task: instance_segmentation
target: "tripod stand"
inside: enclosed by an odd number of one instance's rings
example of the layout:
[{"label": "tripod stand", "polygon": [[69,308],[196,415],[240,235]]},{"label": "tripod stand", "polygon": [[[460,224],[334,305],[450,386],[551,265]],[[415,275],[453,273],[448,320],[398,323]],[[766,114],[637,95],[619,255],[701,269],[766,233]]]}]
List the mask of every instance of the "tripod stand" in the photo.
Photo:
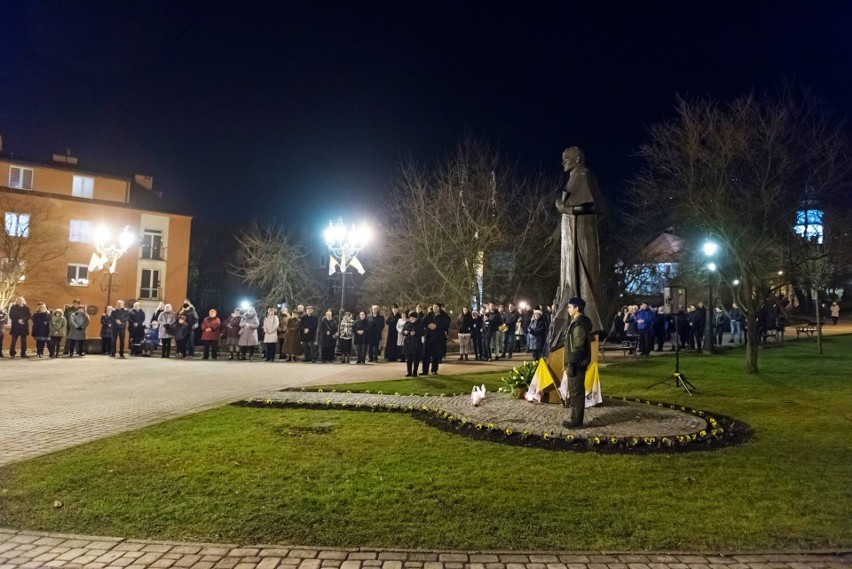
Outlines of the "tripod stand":
[{"label": "tripod stand", "polygon": [[674,387],[679,388],[683,388],[691,397],[693,391],[697,391],[693,384],[688,381],[685,375],[680,372],[679,368],[680,342],[678,320],[678,316],[676,313],[674,317],[675,327],[675,336],[674,340],[675,350],[675,369],[673,373],[665,378],[650,385],[647,389],[650,389],[658,385],[673,382]]}]

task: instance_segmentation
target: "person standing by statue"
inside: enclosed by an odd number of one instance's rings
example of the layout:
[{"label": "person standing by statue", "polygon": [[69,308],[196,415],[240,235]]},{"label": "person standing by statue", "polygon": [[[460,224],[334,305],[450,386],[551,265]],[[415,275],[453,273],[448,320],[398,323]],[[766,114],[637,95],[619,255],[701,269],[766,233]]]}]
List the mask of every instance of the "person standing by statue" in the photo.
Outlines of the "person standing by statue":
[{"label": "person standing by statue", "polygon": [[606,206],[595,176],[585,165],[585,155],[579,147],[569,147],[562,153],[562,167],[569,175],[567,184],[560,199],[556,200],[556,208],[562,214],[559,231],[561,238],[561,263],[560,284],[556,298],[556,313],[552,324],[549,344],[551,349],[557,349],[571,320],[567,314],[568,299],[574,297],[585,298],[585,314],[595,332],[603,330],[600,310],[603,306],[603,290],[600,269],[600,259],[598,233],[598,216],[606,212]]},{"label": "person standing by statue", "polygon": [[568,389],[571,414],[571,420],[562,422],[564,428],[578,428],[583,426],[585,403],[585,380],[587,368],[591,362],[591,343],[592,321],[583,313],[586,303],[580,298],[570,298],[567,304],[567,312],[571,320],[564,338],[566,367],[568,372]]}]

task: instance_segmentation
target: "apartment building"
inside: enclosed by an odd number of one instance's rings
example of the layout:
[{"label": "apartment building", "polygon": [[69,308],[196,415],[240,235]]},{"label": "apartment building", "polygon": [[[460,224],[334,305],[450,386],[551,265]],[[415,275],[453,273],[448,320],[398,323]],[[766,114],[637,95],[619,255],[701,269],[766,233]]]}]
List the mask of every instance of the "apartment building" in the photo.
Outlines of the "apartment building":
[{"label": "apartment building", "polygon": [[[88,331],[90,338],[99,336],[99,319],[108,301],[113,305],[120,298],[129,305],[138,300],[150,316],[160,301],[178,304],[183,302],[187,289],[191,217],[159,210],[162,201],[153,189],[153,181],[149,176],[136,175],[131,178],[88,171],[79,167],[77,159],[66,155],[54,155],[51,161],[40,162],[20,159],[3,154],[0,146],[0,209],[4,217],[4,232],[0,250],[0,288],[4,269],[9,274],[10,263],[20,263],[24,271],[16,284],[16,295],[23,295],[34,312],[37,302],[45,302],[50,309],[61,308],[78,298],[94,320]],[[123,230],[129,246],[112,268],[106,267],[90,271],[90,264],[99,236],[105,236],[105,243],[117,243]]]}]

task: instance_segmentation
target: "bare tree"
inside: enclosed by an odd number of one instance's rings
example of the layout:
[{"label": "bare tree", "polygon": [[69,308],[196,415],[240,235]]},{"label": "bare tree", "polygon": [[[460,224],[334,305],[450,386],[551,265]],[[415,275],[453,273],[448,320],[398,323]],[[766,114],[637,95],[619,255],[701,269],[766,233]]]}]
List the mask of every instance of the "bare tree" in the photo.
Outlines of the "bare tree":
[{"label": "bare tree", "polygon": [[50,262],[63,256],[67,248],[67,240],[55,209],[45,200],[26,198],[7,192],[0,192],[0,209],[4,214],[4,229],[0,237],[0,307],[7,307],[19,293],[25,292],[30,295],[41,296],[49,293],[52,289],[62,284],[50,270],[56,268]]},{"label": "bare tree", "polygon": [[256,221],[246,230],[235,237],[241,249],[241,261],[233,267],[233,273],[250,285],[257,288],[263,295],[258,301],[262,307],[274,306],[285,300],[291,302],[297,299],[301,302],[313,302],[320,298],[316,277],[311,273],[306,249],[295,241],[292,235],[280,225],[267,221]]},{"label": "bare tree", "polygon": [[746,365],[750,373],[758,372],[758,336],[757,315],[784,260],[784,251],[792,238],[796,214],[808,190],[819,202],[837,204],[837,197],[848,188],[850,165],[848,147],[839,122],[817,101],[809,96],[795,97],[788,93],[776,98],[749,96],[725,103],[710,100],[688,101],[678,98],[675,119],[652,126],[647,144],[641,145],[638,154],[646,162],[631,187],[632,202],[638,212],[655,211],[655,217],[645,217],[648,230],[657,223],[682,227],[688,243],[713,238],[721,247],[720,267],[724,267],[728,284],[735,278],[742,284],[731,291],[746,314],[747,336]]},{"label": "bare tree", "polygon": [[[504,163],[499,153],[483,142],[468,136],[461,141],[453,155],[429,167],[409,161],[401,166],[392,188],[381,248],[374,256],[380,260],[365,286],[376,298],[392,298],[411,303],[439,299],[453,305],[482,304],[484,285],[511,299],[516,295],[519,287],[548,276],[548,263],[555,254],[554,246],[545,242],[555,223],[556,211],[547,204],[551,186],[541,176],[519,177]],[[493,278],[499,279],[499,286],[490,287],[486,284]]]}]

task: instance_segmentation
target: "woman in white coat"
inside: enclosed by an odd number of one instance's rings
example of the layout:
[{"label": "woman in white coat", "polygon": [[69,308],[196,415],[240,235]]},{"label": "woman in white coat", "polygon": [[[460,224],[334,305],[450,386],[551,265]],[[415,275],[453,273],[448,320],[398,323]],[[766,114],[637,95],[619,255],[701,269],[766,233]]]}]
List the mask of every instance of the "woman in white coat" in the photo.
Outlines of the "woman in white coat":
[{"label": "woman in white coat", "polygon": [[161,344],[161,358],[169,358],[171,349],[171,340],[174,336],[174,326],[177,320],[176,315],[173,311],[171,304],[166,304],[157,318],[159,326],[158,331]]},{"label": "woman in white coat", "polygon": [[240,324],[240,334],[239,338],[240,354],[240,359],[245,361],[247,353],[249,361],[253,358],[258,342],[258,337],[257,330],[260,324],[256,311],[253,306],[246,309]]},{"label": "woman in white coat", "polygon": [[273,362],[275,357],[275,353],[278,342],[278,330],[280,322],[276,312],[275,308],[269,308],[263,322],[263,330],[264,334],[263,338],[264,356],[264,360],[268,362]]}]

